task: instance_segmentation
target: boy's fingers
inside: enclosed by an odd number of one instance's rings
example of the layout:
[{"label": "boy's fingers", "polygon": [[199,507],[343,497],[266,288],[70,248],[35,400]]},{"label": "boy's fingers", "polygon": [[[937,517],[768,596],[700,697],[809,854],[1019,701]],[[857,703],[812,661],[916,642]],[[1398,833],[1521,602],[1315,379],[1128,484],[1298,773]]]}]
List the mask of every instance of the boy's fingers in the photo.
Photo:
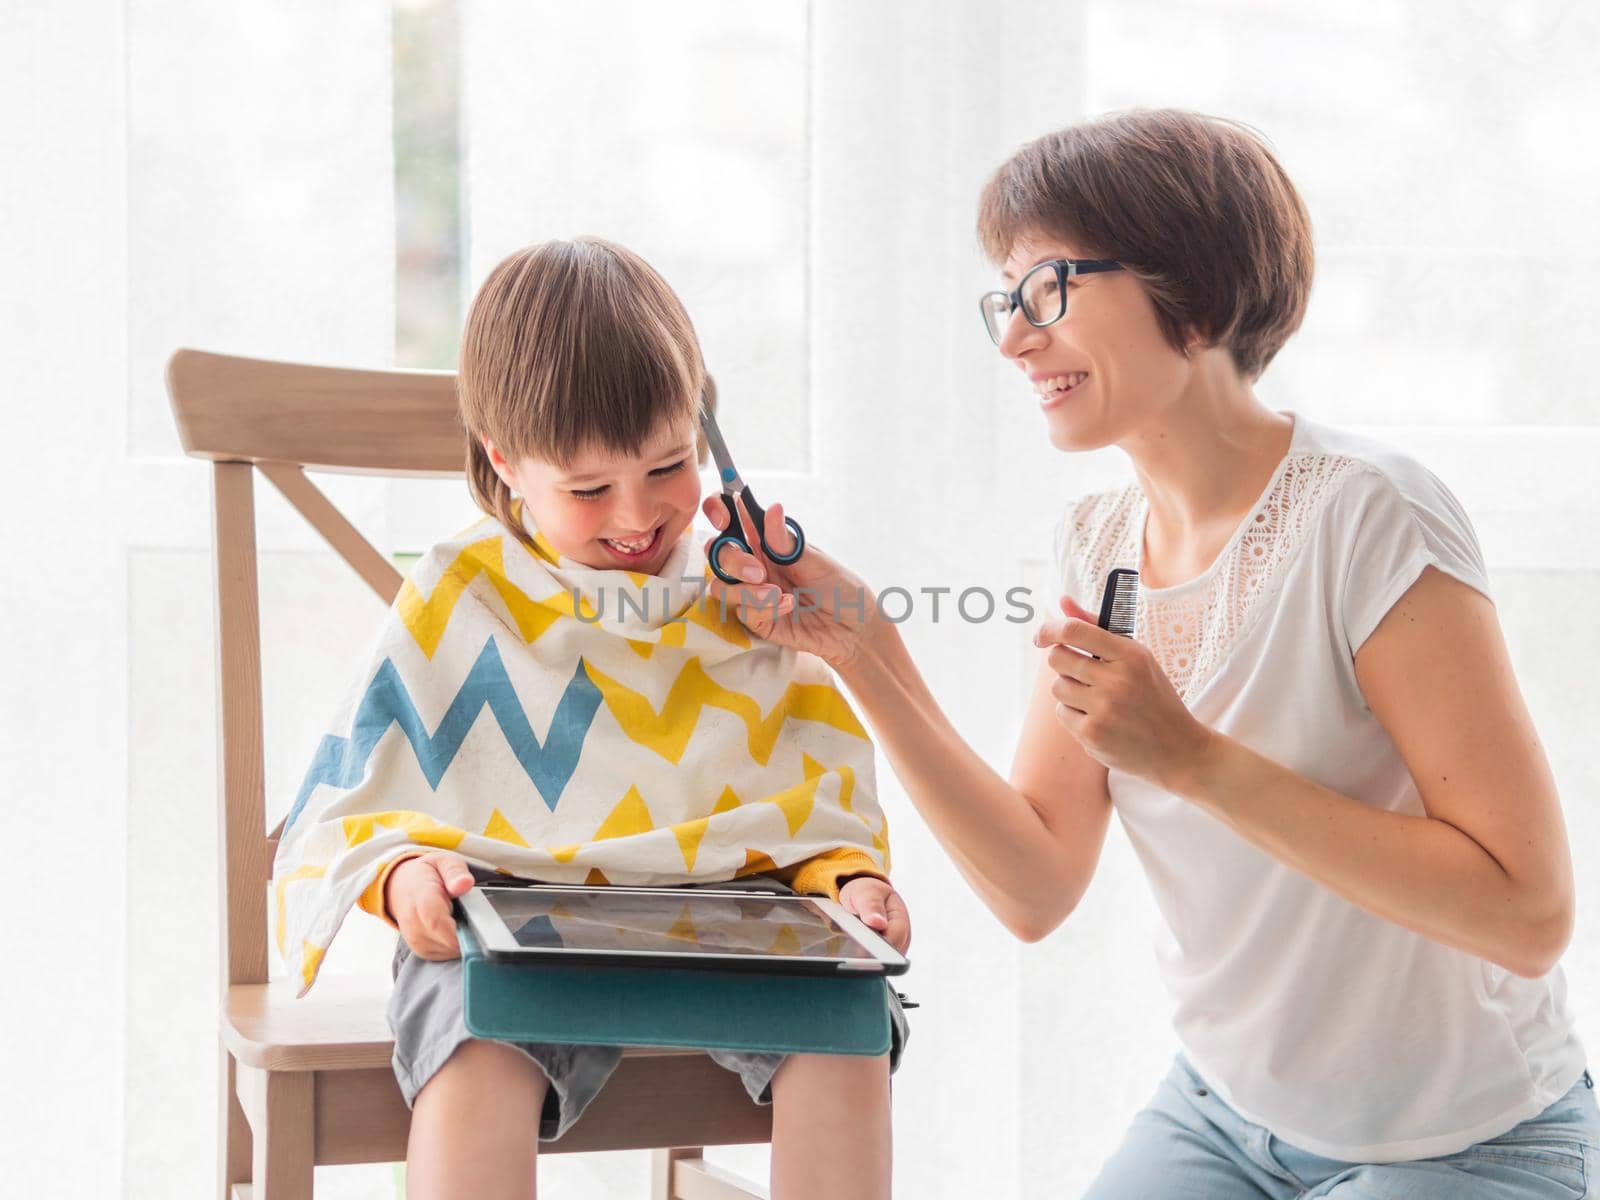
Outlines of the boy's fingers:
[{"label": "boy's fingers", "polygon": [[885,908],[888,916],[888,926],[885,937],[902,955],[909,947],[911,936],[909,913],[897,894],[891,894],[887,899]]},{"label": "boy's fingers", "polygon": [[430,857],[430,861],[436,870],[447,895],[451,897],[457,897],[470,890],[474,883],[474,877],[465,862],[458,857],[446,854],[437,854]]},{"label": "boy's fingers", "polygon": [[419,909],[417,924],[418,941],[426,947],[426,956],[435,960],[454,957],[458,950],[454,921],[447,901],[442,903],[435,899]]},{"label": "boy's fingers", "polygon": [[851,889],[845,906],[853,912],[870,928],[877,932],[884,932],[888,926],[888,918],[885,908],[885,894],[879,889],[858,887]]}]

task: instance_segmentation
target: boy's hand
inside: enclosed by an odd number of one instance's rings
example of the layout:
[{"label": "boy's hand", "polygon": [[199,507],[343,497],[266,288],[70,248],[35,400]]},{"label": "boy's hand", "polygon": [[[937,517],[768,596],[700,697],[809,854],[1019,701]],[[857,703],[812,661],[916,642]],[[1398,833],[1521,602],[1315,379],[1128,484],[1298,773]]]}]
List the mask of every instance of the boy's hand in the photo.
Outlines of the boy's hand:
[{"label": "boy's hand", "polygon": [[384,888],[385,907],[413,953],[426,960],[441,961],[459,957],[459,947],[452,911],[452,899],[462,895],[474,886],[474,878],[464,859],[446,852],[434,852],[404,861],[390,873]]},{"label": "boy's hand", "polygon": [[911,927],[907,908],[903,900],[886,881],[872,876],[858,876],[847,881],[839,892],[840,904],[903,955],[911,942]]}]

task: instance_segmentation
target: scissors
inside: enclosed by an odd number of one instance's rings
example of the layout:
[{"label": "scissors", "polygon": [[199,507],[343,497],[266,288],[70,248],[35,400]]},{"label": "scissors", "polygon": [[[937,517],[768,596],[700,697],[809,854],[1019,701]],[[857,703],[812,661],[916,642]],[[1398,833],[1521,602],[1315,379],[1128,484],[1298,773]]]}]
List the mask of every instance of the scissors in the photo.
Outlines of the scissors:
[{"label": "scissors", "polygon": [[700,422],[718,469],[723,501],[729,517],[728,529],[713,540],[708,553],[709,564],[719,579],[730,585],[739,585],[744,581],[722,569],[719,559],[725,547],[732,544],[754,557],[754,552],[745,535],[735,496],[741,499],[754,520],[761,549],[769,559],[781,565],[791,564],[800,558],[805,548],[805,538],[801,525],[785,515],[785,524],[796,545],[787,554],[776,551],[767,541],[765,530],[765,511],[756,500],[750,488],[740,477],[712,413],[707,409],[701,415]]}]

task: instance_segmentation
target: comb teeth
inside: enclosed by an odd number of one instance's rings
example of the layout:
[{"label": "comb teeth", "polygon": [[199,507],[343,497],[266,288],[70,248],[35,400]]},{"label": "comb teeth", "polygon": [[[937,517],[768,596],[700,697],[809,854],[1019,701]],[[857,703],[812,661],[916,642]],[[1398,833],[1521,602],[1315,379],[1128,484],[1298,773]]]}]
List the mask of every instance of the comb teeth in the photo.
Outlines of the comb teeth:
[{"label": "comb teeth", "polygon": [[1100,627],[1125,638],[1132,638],[1135,632],[1138,600],[1138,571],[1118,567],[1109,573],[1104,594],[1098,623]]}]

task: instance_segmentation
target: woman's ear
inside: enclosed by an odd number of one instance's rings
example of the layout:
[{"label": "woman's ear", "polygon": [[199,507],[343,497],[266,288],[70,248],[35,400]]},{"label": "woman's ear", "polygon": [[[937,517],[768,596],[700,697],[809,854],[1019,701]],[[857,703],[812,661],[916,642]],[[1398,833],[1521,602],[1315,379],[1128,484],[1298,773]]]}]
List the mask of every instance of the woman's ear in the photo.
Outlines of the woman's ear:
[{"label": "woman's ear", "polygon": [[1191,359],[1197,354],[1212,347],[1213,343],[1205,331],[1195,326],[1184,326],[1182,332],[1182,342],[1181,351],[1186,359]]}]

